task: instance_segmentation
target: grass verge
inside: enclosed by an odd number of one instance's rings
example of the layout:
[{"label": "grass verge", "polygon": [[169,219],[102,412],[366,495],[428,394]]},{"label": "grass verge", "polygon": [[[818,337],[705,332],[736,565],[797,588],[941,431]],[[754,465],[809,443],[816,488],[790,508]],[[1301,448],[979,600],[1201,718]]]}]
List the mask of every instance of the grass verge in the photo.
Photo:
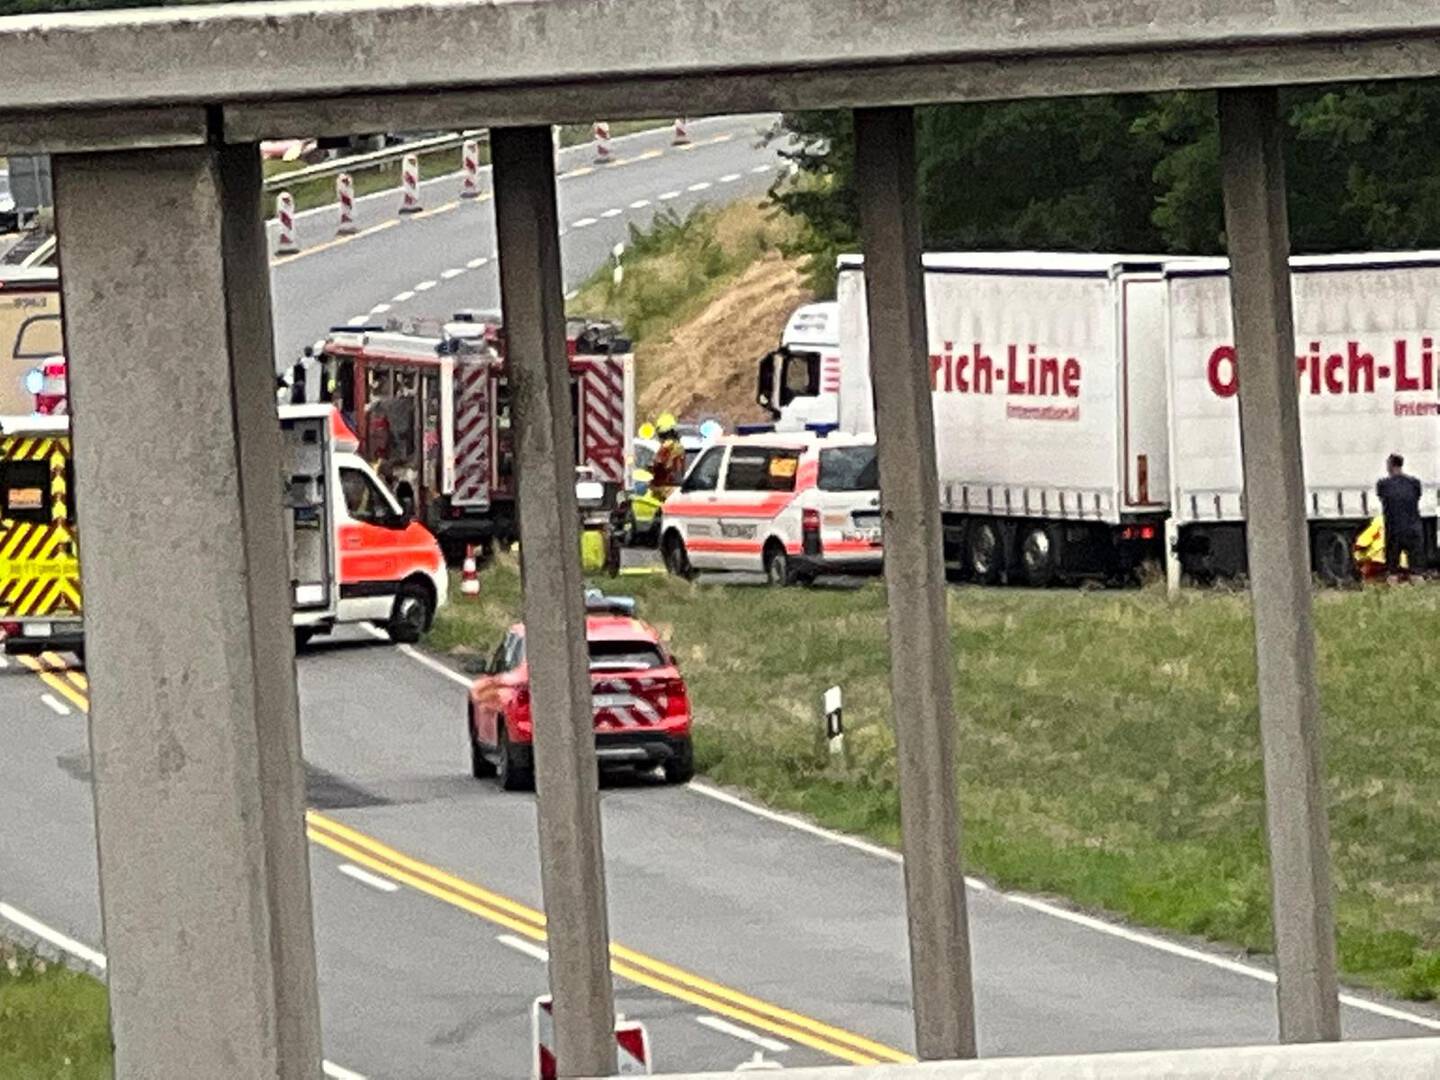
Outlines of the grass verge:
[{"label": "grass verge", "polygon": [[105,987],[93,978],[47,962],[0,940],[0,1076],[10,1080],[100,1080],[112,1076],[111,1053]]},{"label": "grass verge", "polygon": [[[1247,596],[1193,592],[1172,605],[1161,592],[1035,592],[967,589],[950,592],[967,864],[1004,887],[1056,894],[1142,924],[1269,952],[1271,939],[1252,634]],[[692,690],[699,768],[712,779],[839,829],[898,846],[899,828],[894,742],[889,724],[884,590],[789,590],[686,584],[661,577],[626,579],[617,588],[637,595],[642,615],[667,634]],[[1348,980],[1419,1001],[1440,995],[1440,729],[1433,719],[1440,678],[1416,648],[1440,634],[1440,591],[1415,589],[1320,593],[1316,600],[1341,963]],[[485,574],[479,602],[455,602],[441,615],[429,644],[442,651],[487,653],[518,610],[518,574],[503,559]],[[821,693],[834,683],[845,690],[848,755],[833,762],[821,744]]]}]

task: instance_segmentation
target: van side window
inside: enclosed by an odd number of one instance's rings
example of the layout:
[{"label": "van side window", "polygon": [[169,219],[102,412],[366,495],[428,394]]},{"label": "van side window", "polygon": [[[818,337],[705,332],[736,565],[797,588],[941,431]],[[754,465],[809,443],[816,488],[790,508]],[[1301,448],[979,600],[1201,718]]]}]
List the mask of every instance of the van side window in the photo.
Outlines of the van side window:
[{"label": "van side window", "polygon": [[687,475],[682,486],[682,491],[712,491],[717,488],[724,451],[724,447],[712,447],[704,453]]},{"label": "van side window", "polygon": [[393,516],[393,507],[370,476],[358,469],[342,467],[340,471],[341,484],[349,517],[356,521],[374,524],[381,522]]},{"label": "van side window", "polygon": [[0,518],[35,524],[48,524],[51,518],[51,492],[50,461],[12,461],[0,463]]},{"label": "van side window", "polygon": [[725,485],[727,491],[794,491],[800,451],[796,450],[737,446],[732,449]]}]

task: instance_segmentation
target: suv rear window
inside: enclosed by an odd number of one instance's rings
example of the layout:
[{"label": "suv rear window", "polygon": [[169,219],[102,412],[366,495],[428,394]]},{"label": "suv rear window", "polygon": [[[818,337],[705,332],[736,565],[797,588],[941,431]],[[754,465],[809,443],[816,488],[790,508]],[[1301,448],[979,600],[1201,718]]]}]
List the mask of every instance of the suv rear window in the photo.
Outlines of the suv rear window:
[{"label": "suv rear window", "polygon": [[878,467],[875,448],[872,444],[824,449],[820,453],[817,484],[821,491],[865,491],[878,489]]},{"label": "suv rear window", "polygon": [[592,670],[608,670],[623,671],[650,670],[667,666],[667,661],[656,644],[642,640],[606,640],[589,642],[590,666]]},{"label": "suv rear window", "polygon": [[797,471],[800,454],[799,450],[736,446],[731,449],[724,488],[728,491],[794,491]]}]

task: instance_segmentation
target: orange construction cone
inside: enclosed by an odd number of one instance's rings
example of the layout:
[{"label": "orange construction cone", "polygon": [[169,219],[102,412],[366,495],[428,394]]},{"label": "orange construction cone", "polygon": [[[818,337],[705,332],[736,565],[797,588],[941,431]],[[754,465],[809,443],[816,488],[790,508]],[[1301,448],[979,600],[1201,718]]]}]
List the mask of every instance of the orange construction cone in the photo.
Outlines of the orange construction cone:
[{"label": "orange construction cone", "polygon": [[480,590],[477,568],[473,545],[467,545],[465,558],[462,565],[461,594],[467,596],[479,596]]}]

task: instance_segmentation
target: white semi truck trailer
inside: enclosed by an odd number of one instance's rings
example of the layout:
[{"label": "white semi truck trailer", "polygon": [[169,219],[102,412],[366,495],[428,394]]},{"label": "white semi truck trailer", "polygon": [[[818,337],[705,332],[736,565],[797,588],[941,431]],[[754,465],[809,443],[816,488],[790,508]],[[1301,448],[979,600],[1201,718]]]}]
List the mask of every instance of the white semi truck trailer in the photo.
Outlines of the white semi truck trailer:
[{"label": "white semi truck trailer", "polygon": [[[926,255],[924,275],[946,564],[978,580],[1044,584],[1066,576],[1119,576],[1165,556],[1166,521],[1175,529],[1174,558],[1194,578],[1239,574],[1245,570],[1244,518],[1235,363],[1226,260],[1131,256],[1008,253]],[[1440,251],[1295,258],[1293,262],[1297,371],[1313,564],[1324,577],[1339,581],[1353,572],[1349,546],[1378,510],[1373,488],[1389,452],[1400,452],[1425,483],[1426,560],[1433,559],[1440,459],[1440,348]],[[841,363],[834,410],[840,431],[873,432],[874,418],[862,261],[842,256],[837,297]],[[803,353],[762,362],[758,398],[772,406],[778,428],[804,426],[818,410],[801,396]]]}]

